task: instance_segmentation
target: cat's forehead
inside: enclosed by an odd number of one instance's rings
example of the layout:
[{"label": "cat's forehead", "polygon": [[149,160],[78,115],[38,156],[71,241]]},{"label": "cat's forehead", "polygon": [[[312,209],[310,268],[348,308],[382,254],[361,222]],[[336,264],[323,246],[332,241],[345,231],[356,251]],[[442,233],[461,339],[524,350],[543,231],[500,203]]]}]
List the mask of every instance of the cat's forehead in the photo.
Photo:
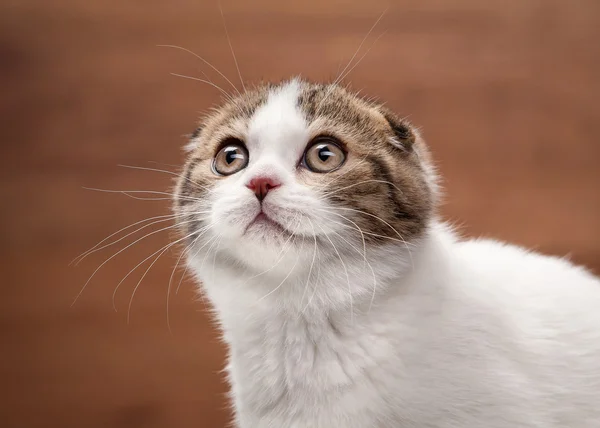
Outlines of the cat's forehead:
[{"label": "cat's forehead", "polygon": [[308,121],[298,102],[302,88],[299,81],[294,80],[286,84],[271,89],[268,93],[265,102],[258,107],[249,119],[247,126],[245,142],[249,149],[258,152],[267,147],[271,150],[275,148],[285,149],[292,145],[303,144],[309,137]]},{"label": "cat's forehead", "polygon": [[387,123],[376,105],[367,102],[337,85],[312,83],[297,79],[293,79],[276,85],[272,84],[263,85],[240,95],[216,110],[214,114],[207,118],[202,130],[203,143],[209,151],[213,151],[218,142],[231,137],[243,140],[251,151],[259,151],[267,147],[271,150],[279,148],[283,151],[298,148],[317,135],[323,133],[332,134],[342,138],[359,134],[368,135],[386,127]]}]

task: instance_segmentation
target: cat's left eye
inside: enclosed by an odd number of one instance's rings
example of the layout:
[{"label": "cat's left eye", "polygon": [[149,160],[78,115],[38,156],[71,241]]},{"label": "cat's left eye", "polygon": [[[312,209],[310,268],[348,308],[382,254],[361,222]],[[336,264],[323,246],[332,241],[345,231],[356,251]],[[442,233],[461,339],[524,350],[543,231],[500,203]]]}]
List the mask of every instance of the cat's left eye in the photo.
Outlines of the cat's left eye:
[{"label": "cat's left eye", "polygon": [[319,173],[325,173],[333,171],[340,167],[344,162],[346,158],[346,155],[336,140],[330,137],[317,137],[309,146],[304,154],[303,163],[309,170]]},{"label": "cat's left eye", "polygon": [[219,151],[213,160],[213,171],[218,175],[227,176],[235,173],[245,168],[248,164],[249,157],[248,152],[244,145],[240,141],[232,140]]}]

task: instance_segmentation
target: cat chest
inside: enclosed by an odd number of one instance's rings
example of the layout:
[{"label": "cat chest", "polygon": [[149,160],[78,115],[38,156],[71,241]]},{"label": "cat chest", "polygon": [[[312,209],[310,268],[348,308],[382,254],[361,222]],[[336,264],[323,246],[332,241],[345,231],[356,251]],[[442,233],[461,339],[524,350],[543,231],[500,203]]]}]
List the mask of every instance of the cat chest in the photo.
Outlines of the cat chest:
[{"label": "cat chest", "polygon": [[[231,343],[230,373],[234,393],[245,405],[260,413],[274,412],[279,408],[295,410],[302,413],[322,409],[325,402],[330,406],[350,406],[356,409],[368,402],[354,403],[352,397],[360,388],[362,397],[369,398],[368,388],[373,388],[375,397],[383,393],[380,379],[386,379],[384,361],[391,360],[383,354],[391,351],[376,338],[348,337],[331,325],[326,328],[310,325],[298,325],[282,323],[279,330],[269,330],[253,337],[247,334],[244,342]],[[375,384],[379,384],[379,392],[375,391]]]}]

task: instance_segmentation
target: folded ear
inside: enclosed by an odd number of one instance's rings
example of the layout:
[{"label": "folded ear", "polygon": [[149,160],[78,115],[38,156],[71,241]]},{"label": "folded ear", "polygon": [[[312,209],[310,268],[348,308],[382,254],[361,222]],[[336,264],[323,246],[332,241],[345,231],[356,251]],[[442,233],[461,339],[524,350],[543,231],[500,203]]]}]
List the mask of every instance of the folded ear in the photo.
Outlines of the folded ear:
[{"label": "folded ear", "polygon": [[184,150],[186,152],[190,152],[194,150],[198,145],[198,140],[202,132],[203,126],[199,125],[194,131],[191,135],[188,136],[188,143],[185,145]]},{"label": "folded ear", "polygon": [[394,113],[386,109],[382,109],[382,113],[389,125],[393,133],[393,137],[390,140],[391,144],[402,151],[411,152],[413,148],[413,146],[417,139],[417,134],[412,125],[406,120],[398,118]]},{"label": "folded ear", "polygon": [[202,131],[203,127],[203,125],[199,125],[190,136],[191,141],[192,140],[197,139],[200,135]]}]

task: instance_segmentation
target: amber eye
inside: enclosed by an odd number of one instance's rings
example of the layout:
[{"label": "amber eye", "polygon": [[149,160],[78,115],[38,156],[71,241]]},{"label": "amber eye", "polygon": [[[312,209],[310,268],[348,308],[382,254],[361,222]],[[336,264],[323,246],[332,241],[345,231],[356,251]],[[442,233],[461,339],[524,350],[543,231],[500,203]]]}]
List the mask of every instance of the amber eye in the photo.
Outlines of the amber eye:
[{"label": "amber eye", "polygon": [[244,145],[240,142],[233,142],[226,145],[218,152],[213,161],[213,170],[216,174],[225,176],[233,174],[243,169],[247,166],[249,158],[248,152]]},{"label": "amber eye", "polygon": [[310,170],[317,173],[325,173],[333,171],[341,166],[344,162],[346,157],[345,153],[335,139],[328,137],[317,137],[308,147],[304,155],[304,165]]}]

